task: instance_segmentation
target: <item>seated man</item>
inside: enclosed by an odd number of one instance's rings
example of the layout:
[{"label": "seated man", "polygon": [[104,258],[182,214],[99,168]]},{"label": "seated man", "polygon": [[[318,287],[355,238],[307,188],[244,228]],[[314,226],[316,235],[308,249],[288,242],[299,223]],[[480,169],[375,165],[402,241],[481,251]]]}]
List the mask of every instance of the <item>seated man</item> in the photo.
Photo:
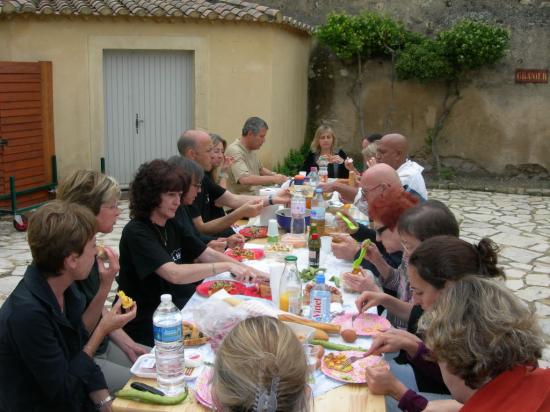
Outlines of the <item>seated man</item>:
[{"label": "seated man", "polygon": [[268,128],[267,123],[263,120],[257,117],[248,118],[243,126],[241,138],[235,141],[229,145],[226,151],[226,155],[233,157],[234,161],[229,173],[229,187],[234,193],[241,194],[255,194],[258,186],[275,185],[284,183],[289,178],[276,173],[264,167],[258,159],[255,152],[260,149],[264,142]]},{"label": "seated man", "polygon": [[[192,205],[187,206],[189,212],[198,231],[204,235],[216,235],[226,237],[234,234],[231,225],[241,219],[258,215],[263,207],[274,204],[284,204],[290,202],[290,195],[288,190],[281,190],[273,196],[255,196],[242,194],[237,195],[215,183],[208,174],[204,173],[201,183],[201,189]],[[183,133],[178,142],[178,150],[183,157],[196,161],[203,168],[206,173],[212,169],[212,160],[210,154],[213,146],[209,134],[200,130],[188,130]],[[223,211],[223,206],[234,210],[226,215]]]},{"label": "seated man", "polygon": [[0,310],[0,411],[64,411],[71,412],[94,411],[111,411],[110,404],[113,399],[109,394],[104,376],[99,367],[94,363],[93,356],[105,336],[122,326],[136,316],[136,305],[125,314],[121,314],[121,301],[117,302],[110,311],[106,312],[90,335],[82,322],[82,300],[73,282],[83,280],[89,275],[96,258],[95,234],[96,230],[96,218],[90,210],[80,205],[58,201],[53,201],[39,208],[31,217],[28,228],[28,241],[33,259],[22,279]]}]

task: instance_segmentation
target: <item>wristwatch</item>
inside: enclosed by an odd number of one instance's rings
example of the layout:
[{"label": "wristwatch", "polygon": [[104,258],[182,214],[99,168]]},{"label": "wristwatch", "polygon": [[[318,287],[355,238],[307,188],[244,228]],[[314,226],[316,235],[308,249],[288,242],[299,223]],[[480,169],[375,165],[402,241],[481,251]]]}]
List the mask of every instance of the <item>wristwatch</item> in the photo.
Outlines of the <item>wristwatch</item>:
[{"label": "wristwatch", "polygon": [[270,194],[268,197],[268,201],[269,205],[273,205],[274,204],[273,201],[273,194]]},{"label": "wristwatch", "polygon": [[99,410],[104,406],[110,402],[114,400],[114,397],[110,395],[109,394],[106,398],[95,404],[96,409]]}]

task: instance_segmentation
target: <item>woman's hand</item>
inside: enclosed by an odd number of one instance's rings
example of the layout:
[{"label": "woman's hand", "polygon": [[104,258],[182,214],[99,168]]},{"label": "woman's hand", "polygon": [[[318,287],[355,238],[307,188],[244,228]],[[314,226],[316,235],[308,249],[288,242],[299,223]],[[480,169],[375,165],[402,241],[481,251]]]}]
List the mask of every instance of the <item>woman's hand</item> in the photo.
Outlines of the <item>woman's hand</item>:
[{"label": "woman's hand", "polygon": [[365,371],[366,375],[367,384],[370,392],[377,395],[389,395],[398,401],[407,391],[407,387],[396,378],[386,366],[376,366],[374,367],[367,367]]},{"label": "woman's hand", "polygon": [[239,212],[242,217],[254,217],[260,214],[264,206],[263,207],[263,202],[262,198],[257,200],[251,200],[247,202],[238,208],[237,211]]},{"label": "woman's hand", "polygon": [[337,154],[335,155],[333,155],[329,156],[328,161],[329,159],[329,163],[341,164],[344,163],[344,159],[342,157]]},{"label": "woman's hand", "polygon": [[385,261],[376,244],[374,243],[369,244],[367,247],[365,255],[365,259],[373,263],[377,267],[384,263]]},{"label": "woman's hand", "polygon": [[118,299],[111,309],[102,317],[98,325],[104,336],[117,329],[121,328],[130,321],[136,317],[137,311],[137,304],[136,302],[126,313],[122,313],[121,308],[122,303],[121,299]]},{"label": "woman's hand", "polygon": [[379,292],[365,291],[356,299],[356,306],[359,312],[363,312],[372,307],[380,305],[384,306],[384,302],[387,295],[383,292]]},{"label": "woman's hand", "polygon": [[234,276],[237,280],[246,283],[250,283],[269,280],[269,275],[266,273],[240,263],[236,263],[230,262],[230,271]]},{"label": "woman's hand", "polygon": [[381,291],[371,275],[363,268],[358,268],[360,272],[355,274],[350,272],[343,273],[343,280],[348,287],[358,292],[368,291],[377,292]]},{"label": "woman's hand", "polygon": [[352,238],[349,234],[338,234],[334,236],[331,243],[332,251],[335,257],[341,259],[349,260],[353,260],[360,247],[359,243]]},{"label": "woman's hand", "polygon": [[418,346],[421,341],[418,337],[406,331],[392,328],[392,329],[380,334],[375,337],[367,354],[367,356],[372,355],[380,355],[381,353],[394,352],[404,349],[412,358],[418,349]]},{"label": "woman's hand", "polygon": [[226,172],[232,165],[234,162],[234,158],[231,156],[225,156],[224,154],[224,159],[222,164],[220,168],[222,172]]},{"label": "woman's hand", "polygon": [[[100,282],[100,286],[110,291],[111,287],[116,275],[119,271],[120,268],[118,256],[112,248],[108,247],[104,247],[104,251],[107,257],[107,262],[100,258],[96,257],[98,264],[98,269]],[[108,265],[106,264],[108,261]]]},{"label": "woman's hand", "polygon": [[227,239],[223,238],[217,238],[219,239],[214,239],[209,242],[208,242],[207,246],[219,252],[223,253],[228,245]]}]

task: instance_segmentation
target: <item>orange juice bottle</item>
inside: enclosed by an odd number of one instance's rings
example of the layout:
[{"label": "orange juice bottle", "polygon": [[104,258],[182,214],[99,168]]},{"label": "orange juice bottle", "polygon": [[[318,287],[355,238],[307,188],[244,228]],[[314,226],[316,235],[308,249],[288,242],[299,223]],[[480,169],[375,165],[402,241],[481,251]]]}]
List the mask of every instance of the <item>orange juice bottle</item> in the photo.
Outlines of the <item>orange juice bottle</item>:
[{"label": "orange juice bottle", "polygon": [[302,287],[300,279],[298,275],[297,262],[297,256],[290,255],[285,258],[285,266],[281,278],[279,289],[279,301],[280,309],[297,315],[301,314],[302,304]]}]

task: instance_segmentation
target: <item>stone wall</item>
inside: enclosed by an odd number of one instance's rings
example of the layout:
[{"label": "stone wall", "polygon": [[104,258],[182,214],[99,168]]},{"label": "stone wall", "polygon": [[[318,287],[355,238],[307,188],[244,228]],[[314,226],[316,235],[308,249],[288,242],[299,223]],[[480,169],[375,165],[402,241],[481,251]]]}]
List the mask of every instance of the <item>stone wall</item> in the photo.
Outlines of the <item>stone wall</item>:
[{"label": "stone wall", "polygon": [[[537,0],[407,0],[374,1],[370,0],[266,0],[261,3],[281,9],[283,13],[312,24],[321,24],[332,10],[356,13],[366,9],[379,11],[401,21],[410,29],[431,35],[466,17],[478,18],[507,27],[511,34],[510,49],[507,55],[497,66],[477,72],[462,85],[462,98],[456,105],[443,130],[441,151],[452,167],[481,172],[504,173],[512,166],[539,165],[542,171],[550,169],[550,84],[515,84],[514,79],[515,68],[548,69],[550,61],[550,2]],[[392,88],[390,63],[381,61],[369,61],[365,68],[365,85],[362,92],[367,132],[401,132],[410,138],[413,152],[425,152],[425,141],[428,129],[433,127],[444,95],[444,85],[435,83],[424,85],[414,82],[395,81]],[[310,125],[325,121],[333,123],[341,144],[347,152],[358,153],[360,135],[355,113],[347,92],[352,82],[352,68],[345,67],[326,50],[317,47],[312,56],[310,67]]]}]

